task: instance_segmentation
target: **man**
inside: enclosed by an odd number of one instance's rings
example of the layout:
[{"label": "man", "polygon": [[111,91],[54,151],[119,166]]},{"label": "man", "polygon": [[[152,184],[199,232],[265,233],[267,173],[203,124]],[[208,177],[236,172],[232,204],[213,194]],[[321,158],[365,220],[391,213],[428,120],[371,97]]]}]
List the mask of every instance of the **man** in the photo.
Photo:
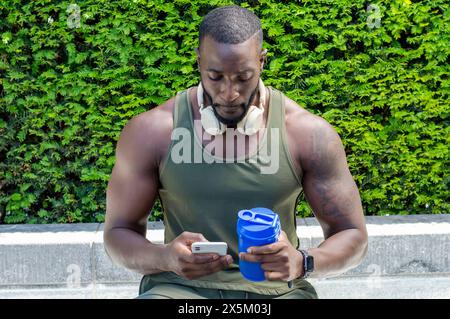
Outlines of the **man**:
[{"label": "man", "polygon": [[[237,6],[224,6],[211,11],[201,22],[197,58],[202,84],[180,92],[165,103],[130,120],[122,131],[116,150],[116,161],[107,190],[107,210],[104,237],[106,251],[116,263],[145,275],[141,281],[140,293],[142,298],[317,298],[315,290],[305,279],[309,275],[313,277],[325,277],[338,275],[359,264],[367,251],[367,235],[358,189],[349,171],[344,150],[338,134],[325,120],[308,112],[276,89],[264,86],[260,79],[267,53],[262,48],[262,33],[260,21],[251,11]],[[253,207],[265,207],[279,213],[282,231],[276,243],[252,248],[251,252],[239,254],[236,231],[237,211]],[[295,206],[302,189],[323,230],[325,240],[319,247],[301,251],[295,229]],[[154,244],[145,238],[149,212],[158,194],[164,207],[165,244]],[[190,246],[196,241],[223,241],[229,244],[229,255],[205,254],[192,254]],[[238,269],[239,260],[260,263],[265,272],[266,281],[252,282],[243,278]],[[259,155],[260,151],[269,145],[276,164],[272,170],[262,171],[267,165]],[[201,154],[201,161],[189,160],[193,154]],[[255,132],[246,132],[247,126],[255,128]],[[246,142],[236,145],[236,139]]]}]

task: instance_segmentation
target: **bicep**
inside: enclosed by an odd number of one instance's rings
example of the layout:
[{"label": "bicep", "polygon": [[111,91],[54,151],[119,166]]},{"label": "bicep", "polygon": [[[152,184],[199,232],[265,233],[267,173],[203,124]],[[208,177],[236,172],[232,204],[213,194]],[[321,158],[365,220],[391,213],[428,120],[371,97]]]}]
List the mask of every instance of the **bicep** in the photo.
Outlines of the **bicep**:
[{"label": "bicep", "polygon": [[128,228],[145,235],[148,216],[157,195],[158,183],[157,167],[156,160],[152,157],[153,151],[142,144],[144,142],[140,136],[139,130],[139,126],[135,123],[127,126],[122,133],[116,148],[116,160],[108,185],[106,197],[106,211],[105,230],[116,228]]},{"label": "bicep", "polygon": [[313,132],[311,138],[311,148],[305,168],[302,182],[306,198],[323,229],[325,238],[327,238],[340,231],[347,229],[365,229],[364,223],[364,219],[359,191],[348,168],[344,149],[341,141],[338,135],[330,125],[328,124]]}]

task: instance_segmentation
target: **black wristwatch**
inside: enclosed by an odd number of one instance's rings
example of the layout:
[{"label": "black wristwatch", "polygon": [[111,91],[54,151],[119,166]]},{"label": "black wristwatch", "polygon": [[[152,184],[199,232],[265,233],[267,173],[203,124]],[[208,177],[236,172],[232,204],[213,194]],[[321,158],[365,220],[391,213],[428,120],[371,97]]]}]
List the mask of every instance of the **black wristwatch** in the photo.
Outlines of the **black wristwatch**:
[{"label": "black wristwatch", "polygon": [[309,255],[307,251],[299,249],[298,251],[303,255],[303,270],[304,268],[303,276],[300,277],[300,279],[306,279],[314,270],[314,260],[313,256]]}]

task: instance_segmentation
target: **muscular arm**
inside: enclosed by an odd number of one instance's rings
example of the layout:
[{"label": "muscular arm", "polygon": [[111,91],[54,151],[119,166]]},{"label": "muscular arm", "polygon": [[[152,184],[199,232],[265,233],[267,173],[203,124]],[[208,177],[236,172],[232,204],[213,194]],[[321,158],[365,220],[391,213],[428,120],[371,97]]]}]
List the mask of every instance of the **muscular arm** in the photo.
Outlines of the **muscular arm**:
[{"label": "muscular arm", "polygon": [[[309,254],[314,256],[315,266],[314,277],[330,277],[338,275],[358,265],[366,253],[367,247],[367,235],[361,203],[357,187],[349,171],[344,150],[339,136],[325,120],[304,111],[300,111],[291,115],[288,120],[289,133],[295,143],[293,149],[302,172],[302,181],[305,195],[323,229],[325,240],[316,248],[308,249]],[[266,279],[288,281],[303,275],[302,256],[289,241],[286,234],[282,232],[277,242],[267,245],[251,247],[249,253],[240,253],[241,260],[252,262],[260,262],[265,272]]]},{"label": "muscular arm", "polygon": [[155,273],[163,270],[162,258],[157,258],[163,253],[164,245],[154,244],[146,239],[147,220],[157,194],[158,182],[158,146],[148,138],[151,130],[160,131],[157,126],[149,127],[148,122],[144,116],[140,115],[129,121],[122,132],[116,148],[116,162],[110,178],[107,190],[107,201],[104,240],[106,250],[113,261],[127,268],[143,274]]},{"label": "muscular arm", "polygon": [[301,159],[303,171],[303,185],[305,196],[322,228],[325,240],[316,248],[308,249],[309,253],[315,257],[315,268],[314,277],[326,277],[337,276],[358,265],[366,254],[367,248],[367,232],[359,192],[348,168],[345,153],[340,138],[333,128],[323,119],[313,116],[315,121],[310,121],[311,125],[306,144],[308,148],[303,154],[308,154]]},{"label": "muscular arm", "polygon": [[216,254],[193,254],[189,246],[195,241],[208,241],[201,233],[184,232],[168,244],[155,244],[146,239],[147,219],[157,194],[159,183],[158,167],[161,160],[167,155],[173,125],[172,121],[173,99],[162,106],[156,108],[131,120],[122,131],[116,150],[116,162],[107,188],[107,209],[104,234],[104,240],[106,251],[115,263],[142,274],[151,274],[166,271],[171,271],[187,279],[195,279],[221,270],[233,263],[230,255],[221,257]]}]

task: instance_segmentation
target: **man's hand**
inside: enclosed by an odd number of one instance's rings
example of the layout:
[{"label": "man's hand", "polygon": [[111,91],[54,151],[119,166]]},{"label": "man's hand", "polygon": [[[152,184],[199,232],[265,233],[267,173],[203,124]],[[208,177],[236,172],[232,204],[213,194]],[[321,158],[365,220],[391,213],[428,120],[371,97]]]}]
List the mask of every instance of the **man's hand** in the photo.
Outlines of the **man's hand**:
[{"label": "man's hand", "polygon": [[250,253],[239,253],[239,259],[249,262],[260,262],[262,268],[265,272],[266,279],[272,281],[280,280],[285,281],[289,281],[302,276],[303,268],[301,265],[303,264],[302,256],[290,243],[284,231],[282,231],[277,242],[267,245],[256,247],[249,247]]},{"label": "man's hand", "polygon": [[222,256],[213,253],[209,254],[192,254],[191,247],[192,243],[197,242],[207,242],[203,235],[198,233],[184,232],[166,246],[166,253],[164,257],[166,260],[167,270],[175,273],[185,278],[190,280],[205,276],[222,270],[230,265],[234,261],[230,255]]}]

